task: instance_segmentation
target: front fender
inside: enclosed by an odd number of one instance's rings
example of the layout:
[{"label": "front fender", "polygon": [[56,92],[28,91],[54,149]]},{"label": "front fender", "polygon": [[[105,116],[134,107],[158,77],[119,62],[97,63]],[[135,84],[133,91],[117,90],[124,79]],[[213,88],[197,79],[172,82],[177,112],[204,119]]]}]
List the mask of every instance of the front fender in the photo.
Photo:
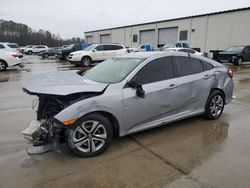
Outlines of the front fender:
[{"label": "front fender", "polygon": [[56,115],[55,118],[61,122],[64,122],[73,119],[78,119],[83,116],[87,114],[99,111],[107,112],[113,115],[117,120],[119,124],[120,129],[120,133],[125,131],[124,129],[123,131],[124,125],[123,111],[122,104],[122,100],[118,98],[111,101],[110,103],[110,98],[107,96],[100,95],[102,96],[98,96],[86,99],[83,100],[75,103],[69,106]]}]

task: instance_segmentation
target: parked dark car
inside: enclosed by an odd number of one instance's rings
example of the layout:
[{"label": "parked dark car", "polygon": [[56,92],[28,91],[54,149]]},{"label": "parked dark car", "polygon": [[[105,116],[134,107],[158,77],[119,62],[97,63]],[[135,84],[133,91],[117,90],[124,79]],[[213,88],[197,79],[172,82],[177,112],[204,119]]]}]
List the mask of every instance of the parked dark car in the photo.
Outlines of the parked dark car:
[{"label": "parked dark car", "polygon": [[56,53],[56,56],[61,60],[67,60],[68,57],[71,52],[78,51],[83,49],[87,46],[86,44],[82,44],[78,43],[79,44],[72,44],[68,46],[69,47],[63,49],[59,49]]},{"label": "parked dark car", "polygon": [[43,57],[41,58],[48,58],[50,56],[55,56],[57,51],[59,48],[50,48],[49,50],[42,52],[41,51],[38,55]]},{"label": "parked dark car", "polygon": [[243,46],[234,46],[230,47],[224,51],[220,52],[217,57],[219,62],[226,61],[227,61],[234,64],[235,65],[239,65],[243,62],[246,61],[250,61],[250,46],[246,46],[241,45]]}]

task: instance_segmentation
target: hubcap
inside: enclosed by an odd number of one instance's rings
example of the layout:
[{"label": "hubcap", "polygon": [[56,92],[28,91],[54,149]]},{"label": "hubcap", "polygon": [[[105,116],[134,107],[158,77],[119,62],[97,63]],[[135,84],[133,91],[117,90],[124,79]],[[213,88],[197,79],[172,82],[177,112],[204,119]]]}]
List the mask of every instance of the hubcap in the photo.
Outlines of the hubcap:
[{"label": "hubcap", "polygon": [[5,68],[5,64],[2,62],[0,62],[0,70],[4,70]]},{"label": "hubcap", "polygon": [[215,117],[221,114],[221,113],[223,109],[224,103],[223,99],[220,95],[216,95],[212,100],[210,104],[210,110],[213,117]]},{"label": "hubcap", "polygon": [[77,148],[83,152],[88,152],[86,153],[93,152],[94,152],[102,148],[104,145],[106,141],[107,137],[107,133],[105,128],[102,124],[97,121],[91,120],[83,122],[81,125],[80,125],[76,127],[72,134],[73,139],[73,143],[75,146]]}]

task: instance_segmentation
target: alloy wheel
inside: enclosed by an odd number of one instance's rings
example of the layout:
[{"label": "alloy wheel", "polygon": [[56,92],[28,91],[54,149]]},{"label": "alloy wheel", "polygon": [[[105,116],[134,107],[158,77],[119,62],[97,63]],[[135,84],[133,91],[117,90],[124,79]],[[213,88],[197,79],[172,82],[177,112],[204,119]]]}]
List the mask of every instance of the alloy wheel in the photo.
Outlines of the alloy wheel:
[{"label": "alloy wheel", "polygon": [[103,147],[106,142],[107,136],[107,132],[105,127],[100,122],[92,120],[89,120],[82,123],[75,128],[72,134],[73,143],[77,149],[78,149],[83,152],[88,153],[97,151]]},{"label": "alloy wheel", "polygon": [[82,59],[82,64],[87,67],[90,66],[91,62],[91,59],[86,57]]},{"label": "alloy wheel", "polygon": [[216,95],[211,101],[210,106],[210,111],[212,116],[214,117],[219,116],[222,112],[224,106],[224,102],[222,97],[220,95]]}]

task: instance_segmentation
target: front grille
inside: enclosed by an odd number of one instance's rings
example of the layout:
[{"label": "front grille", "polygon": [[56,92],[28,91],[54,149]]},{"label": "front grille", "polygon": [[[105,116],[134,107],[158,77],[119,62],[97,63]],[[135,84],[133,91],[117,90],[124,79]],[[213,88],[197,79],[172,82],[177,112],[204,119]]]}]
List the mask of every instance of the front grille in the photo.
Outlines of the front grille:
[{"label": "front grille", "polygon": [[228,54],[221,54],[220,53],[219,58],[223,60],[231,59],[232,57],[232,55]]}]

